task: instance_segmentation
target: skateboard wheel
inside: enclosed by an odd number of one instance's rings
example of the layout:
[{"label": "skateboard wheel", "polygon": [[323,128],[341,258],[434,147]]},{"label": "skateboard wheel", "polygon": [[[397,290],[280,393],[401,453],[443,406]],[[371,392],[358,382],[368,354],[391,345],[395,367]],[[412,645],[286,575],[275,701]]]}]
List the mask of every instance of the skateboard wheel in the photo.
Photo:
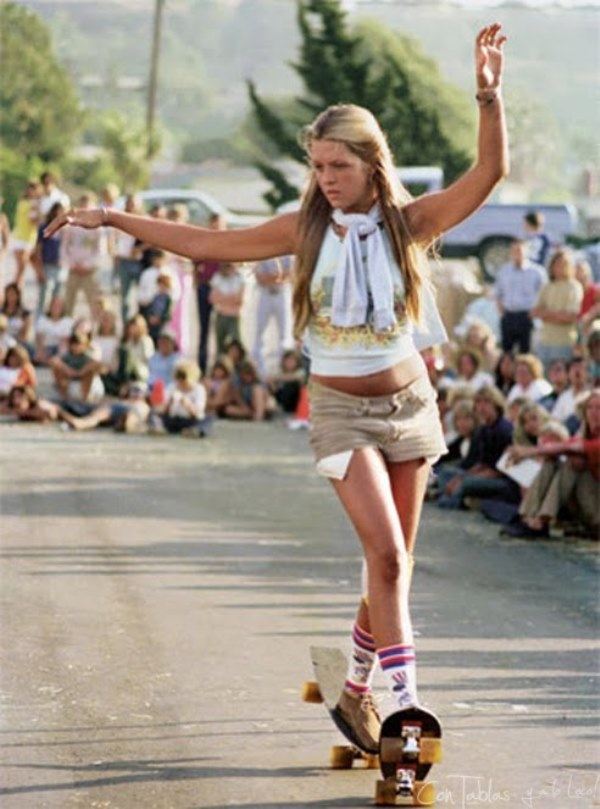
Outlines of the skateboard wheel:
[{"label": "skateboard wheel", "polygon": [[378,755],[374,754],[370,754],[362,753],[361,756],[364,763],[364,769],[379,769],[379,759]]},{"label": "skateboard wheel", "polygon": [[414,788],[414,800],[412,806],[429,807],[435,805],[436,797],[435,785],[431,782],[417,781]]},{"label": "skateboard wheel", "polygon": [[304,702],[313,703],[323,703],[323,698],[318,683],[314,681],[308,681],[303,684],[301,696]]},{"label": "skateboard wheel", "polygon": [[375,805],[383,806],[388,805],[395,806],[396,804],[397,791],[396,778],[388,778],[384,780],[379,780],[376,782]]},{"label": "skateboard wheel", "polygon": [[386,737],[381,740],[380,753],[381,762],[388,763],[403,761],[404,740],[398,737]]},{"label": "skateboard wheel", "polygon": [[355,751],[352,747],[346,746],[332,746],[330,753],[330,765],[332,769],[351,769],[356,755]]},{"label": "skateboard wheel", "polygon": [[440,738],[427,737],[423,737],[420,744],[421,746],[419,758],[420,763],[434,764],[442,762],[442,747]]}]

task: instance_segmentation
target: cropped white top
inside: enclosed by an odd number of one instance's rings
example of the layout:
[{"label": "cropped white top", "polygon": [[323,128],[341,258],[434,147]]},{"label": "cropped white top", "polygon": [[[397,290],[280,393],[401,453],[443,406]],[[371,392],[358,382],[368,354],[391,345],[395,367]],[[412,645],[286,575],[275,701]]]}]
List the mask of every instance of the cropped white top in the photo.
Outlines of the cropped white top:
[{"label": "cropped white top", "polygon": [[[384,331],[375,331],[372,319],[372,300],[369,288],[369,306],[365,323],[347,327],[334,326],[332,322],[332,296],[334,280],[343,252],[343,240],[330,225],[326,232],[311,281],[310,294],[313,311],[304,338],[304,348],[311,360],[311,372],[319,375],[357,377],[376,373],[392,366],[418,351],[447,341],[447,335],[428,284],[422,285],[422,319],[418,327],[407,317],[405,305],[405,289],[402,274],[396,262],[388,236],[384,229],[382,236],[392,276],[394,292],[393,310],[396,317],[395,325]],[[363,266],[366,262],[366,238],[360,241]]]}]

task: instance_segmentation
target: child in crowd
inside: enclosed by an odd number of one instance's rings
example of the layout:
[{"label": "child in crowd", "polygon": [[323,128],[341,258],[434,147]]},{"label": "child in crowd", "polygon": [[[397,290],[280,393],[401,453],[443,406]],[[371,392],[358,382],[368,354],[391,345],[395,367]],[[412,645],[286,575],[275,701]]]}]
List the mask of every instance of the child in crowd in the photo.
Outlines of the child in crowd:
[{"label": "child in crowd", "polygon": [[212,367],[209,378],[205,380],[205,384],[207,391],[207,412],[220,416],[224,416],[226,406],[232,402],[233,394],[232,382],[233,376],[233,364],[227,355],[223,355],[215,361]]},{"label": "child in crowd", "polygon": [[158,381],[164,389],[173,382],[175,368],[181,359],[176,339],[175,333],[169,328],[163,328],[158,337],[156,351],[149,360],[148,365],[149,371],[148,384],[151,392]]},{"label": "child in crowd", "polygon": [[81,400],[87,402],[91,397],[93,380],[100,370],[100,364],[89,355],[90,341],[83,331],[74,331],[69,338],[67,351],[60,355],[50,358],[49,365],[53,374],[55,387],[62,399],[69,399],[69,388],[71,383],[75,382],[79,383]]},{"label": "child in crowd", "polygon": [[280,372],[268,379],[268,387],[283,411],[288,414],[293,414],[296,410],[300,396],[300,391],[305,382],[305,375],[298,352],[294,350],[288,350],[283,353],[280,364]]},{"label": "child in crowd", "polygon": [[170,321],[173,304],[172,295],[172,277],[167,273],[161,271],[158,275],[156,281],[156,293],[144,311],[145,317],[148,324],[148,331],[156,347],[159,335],[164,326]]},{"label": "child in crowd", "polygon": [[44,422],[61,420],[64,412],[60,406],[48,400],[39,398],[33,387],[20,385],[12,388],[6,400],[0,403],[0,414],[7,416],[12,416],[22,421]]},{"label": "child in crowd", "polygon": [[129,320],[125,327],[121,343],[117,353],[118,358],[116,371],[107,373],[103,377],[105,388],[110,395],[119,395],[124,385],[134,381],[147,383],[149,372],[148,362],[155,352],[153,342],[149,335],[146,321],[142,315],[138,314]]},{"label": "child in crowd", "polygon": [[132,433],[145,432],[150,409],[145,399],[147,388],[143,383],[131,382],[123,392],[123,397],[117,402],[110,404],[103,404],[90,410],[86,415],[75,416],[64,410],[61,417],[74,430],[81,431],[93,429],[99,426],[109,426],[120,432]]},{"label": "child in crowd", "polygon": [[260,382],[255,366],[249,360],[244,360],[238,368],[239,379],[234,381],[232,387],[232,402],[225,407],[225,415],[229,418],[262,421],[271,417],[276,409],[275,402],[266,387]]},{"label": "child in crowd", "polygon": [[167,254],[164,250],[150,249],[145,252],[146,259],[149,263],[144,266],[140,278],[138,294],[139,313],[146,318],[154,297],[158,294],[158,279],[159,275],[169,275],[171,280],[171,294],[172,300],[178,300],[179,296],[179,288],[178,281],[173,270],[169,265],[167,259]]},{"label": "child in crowd", "polygon": [[156,433],[164,432],[173,433],[181,433],[188,437],[203,437],[209,429],[209,422],[206,418],[206,402],[207,396],[206,389],[200,381],[200,368],[195,362],[188,360],[182,360],[176,366],[174,376],[174,383],[167,389],[166,402],[159,412],[159,419],[154,419],[152,423],[152,431]]},{"label": "child in crowd", "polygon": [[11,369],[16,372],[13,383],[14,386],[29,386],[35,389],[37,384],[37,379],[34,367],[30,360],[29,354],[23,346],[17,344],[8,350],[4,363],[6,368]]},{"label": "child in crowd", "polygon": [[[29,336],[32,323],[32,319],[30,311],[23,306],[21,290],[19,286],[15,283],[9,283],[4,290],[4,298],[1,313],[5,315],[7,319],[8,329],[8,334],[12,337],[19,343],[25,346],[29,349]],[[31,346],[30,354],[33,354],[33,346]]]},{"label": "child in crowd", "polygon": [[216,313],[215,327],[217,344],[217,355],[221,354],[226,350],[227,344],[233,340],[240,341],[239,318],[243,300],[245,281],[235,264],[229,262],[225,262],[220,265],[219,270],[213,277],[211,281],[211,291],[209,297],[209,301]]},{"label": "child in crowd", "polygon": [[44,230],[54,219],[63,214],[65,210],[61,202],[55,202],[38,229],[36,246],[32,258],[32,262],[38,276],[39,286],[38,304],[36,313],[39,318],[48,305],[48,300],[60,295],[66,278],[66,273],[61,262],[61,246],[62,232],[60,231],[48,237],[44,237]]},{"label": "child in crowd", "polygon": [[525,241],[527,249],[527,256],[531,262],[543,266],[545,266],[551,246],[551,242],[548,236],[544,231],[545,221],[544,215],[540,212],[534,211],[529,211],[524,218],[524,223]]},{"label": "child in crowd", "polygon": [[8,317],[4,314],[0,314],[0,363],[3,363],[7,352],[10,348],[17,344],[16,339],[10,335],[8,328]]},{"label": "child in crowd", "polygon": [[39,318],[36,325],[35,348],[34,363],[44,366],[48,364],[51,358],[66,351],[68,340],[73,329],[74,320],[65,313],[63,299],[59,297],[53,297],[46,313]]},{"label": "child in crowd", "polygon": [[97,332],[94,338],[94,342],[98,349],[100,354],[99,359],[105,369],[104,373],[115,370],[118,363],[118,353],[119,339],[117,333],[117,323],[115,313],[110,309],[102,309],[99,315]]}]

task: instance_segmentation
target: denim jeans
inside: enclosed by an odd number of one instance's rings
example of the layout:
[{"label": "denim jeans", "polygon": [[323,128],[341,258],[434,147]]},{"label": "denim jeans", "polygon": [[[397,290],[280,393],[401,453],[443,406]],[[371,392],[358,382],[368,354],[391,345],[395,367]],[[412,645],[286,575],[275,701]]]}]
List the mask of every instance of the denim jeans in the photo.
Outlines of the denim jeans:
[{"label": "denim jeans", "polygon": [[480,477],[466,473],[456,491],[453,495],[442,495],[437,502],[438,507],[445,509],[460,509],[463,505],[464,498],[469,497],[499,499],[509,502],[518,502],[520,496],[519,487],[511,480],[503,476],[492,478]]},{"label": "denim jeans", "polygon": [[123,324],[126,324],[127,320],[133,316],[133,309],[130,299],[135,285],[139,283],[141,272],[141,265],[138,260],[122,257],[117,257],[115,264],[120,279],[121,299],[121,311]]},{"label": "denim jeans", "polygon": [[40,283],[37,310],[37,318],[44,312],[45,312],[52,298],[61,294],[65,279],[66,274],[64,270],[61,266],[54,264],[43,264],[44,280]]}]

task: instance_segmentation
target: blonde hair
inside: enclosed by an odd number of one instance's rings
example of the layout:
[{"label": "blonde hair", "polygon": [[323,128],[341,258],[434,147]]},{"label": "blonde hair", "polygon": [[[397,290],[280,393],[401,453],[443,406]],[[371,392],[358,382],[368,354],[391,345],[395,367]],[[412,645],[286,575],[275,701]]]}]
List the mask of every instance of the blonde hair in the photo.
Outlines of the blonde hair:
[{"label": "blonde hair", "polygon": [[[388,143],[375,117],[365,108],[349,104],[340,104],[328,108],[303,130],[301,141],[307,153],[314,141],[327,140],[340,142],[368,166],[383,218],[384,227],[390,241],[394,257],[403,274],[407,314],[414,321],[420,321],[420,291],[426,272],[425,250],[412,238],[403,208],[413,198],[400,182]],[[310,284],[324,237],[331,218],[332,207],[319,187],[315,173],[312,172],[302,198],[299,222],[299,233],[302,247],[296,261],[293,299],[294,335],[300,337],[311,316]]]},{"label": "blonde hair", "polygon": [[555,265],[559,260],[563,259],[565,262],[567,270],[565,278],[571,280],[575,278],[575,264],[573,254],[568,248],[561,247],[554,252],[550,260],[548,267],[548,276],[551,282],[557,280],[554,275],[555,271]]},{"label": "blonde hair", "polygon": [[540,360],[534,354],[520,354],[515,357],[515,366],[518,364],[522,364],[526,366],[535,379],[539,379],[543,377],[543,366]]},{"label": "blonde hair", "polygon": [[178,376],[183,377],[188,384],[196,384],[201,377],[201,372],[197,362],[190,360],[181,360],[176,365],[174,371],[174,375],[177,379]]},{"label": "blonde hair", "polygon": [[517,425],[514,434],[513,443],[530,447],[533,443],[526,431],[525,426],[525,421],[528,414],[535,413],[539,419],[540,425],[540,431],[550,419],[550,413],[541,405],[534,402],[527,401],[522,406],[518,414],[517,421]]}]

